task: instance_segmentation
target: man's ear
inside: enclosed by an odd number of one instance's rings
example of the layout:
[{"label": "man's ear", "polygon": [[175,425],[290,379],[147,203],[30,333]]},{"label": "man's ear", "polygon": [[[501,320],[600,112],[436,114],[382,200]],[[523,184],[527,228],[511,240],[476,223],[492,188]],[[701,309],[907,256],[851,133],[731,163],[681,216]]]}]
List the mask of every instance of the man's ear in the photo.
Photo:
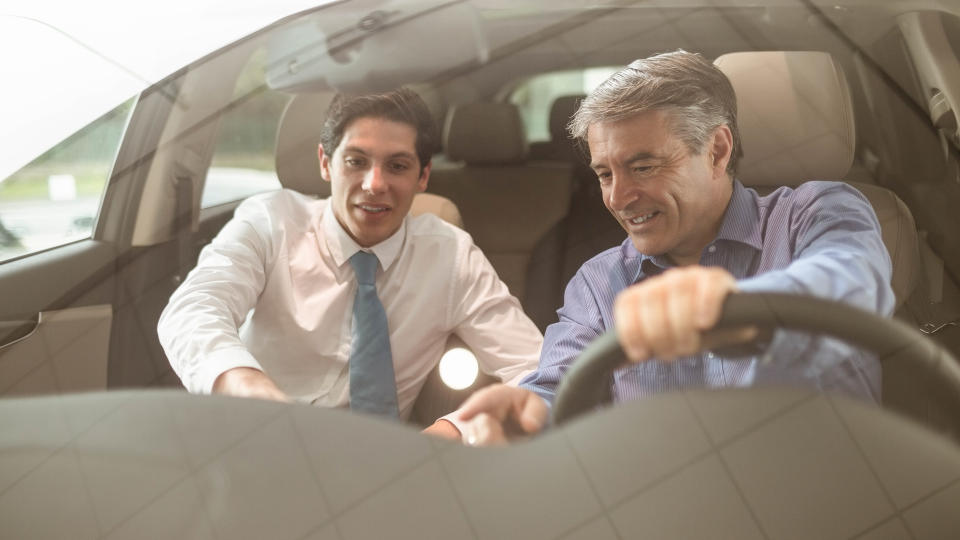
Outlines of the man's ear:
[{"label": "man's ear", "polygon": [[733,145],[732,133],[728,125],[724,124],[715,129],[710,143],[711,157],[715,176],[719,175],[726,176],[726,169],[732,155]]},{"label": "man's ear", "polygon": [[330,161],[329,157],[325,153],[321,143],[318,147],[318,157],[321,175],[324,181],[330,182],[330,178],[331,178],[329,169],[330,165]]},{"label": "man's ear", "polygon": [[423,170],[417,184],[417,188],[418,192],[422,192],[426,190],[428,184],[429,176],[431,171],[432,161],[426,164],[423,168]]}]

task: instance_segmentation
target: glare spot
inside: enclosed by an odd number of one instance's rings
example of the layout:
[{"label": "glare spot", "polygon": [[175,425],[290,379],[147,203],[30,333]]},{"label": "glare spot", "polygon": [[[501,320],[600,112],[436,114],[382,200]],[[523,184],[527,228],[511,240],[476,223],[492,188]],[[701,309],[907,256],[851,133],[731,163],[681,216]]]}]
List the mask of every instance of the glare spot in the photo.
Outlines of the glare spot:
[{"label": "glare spot", "polygon": [[474,383],[477,378],[478,372],[478,364],[475,355],[470,351],[466,349],[457,347],[449,350],[442,357],[439,366],[440,376],[444,383],[449,387],[455,390],[460,390],[468,387]]}]

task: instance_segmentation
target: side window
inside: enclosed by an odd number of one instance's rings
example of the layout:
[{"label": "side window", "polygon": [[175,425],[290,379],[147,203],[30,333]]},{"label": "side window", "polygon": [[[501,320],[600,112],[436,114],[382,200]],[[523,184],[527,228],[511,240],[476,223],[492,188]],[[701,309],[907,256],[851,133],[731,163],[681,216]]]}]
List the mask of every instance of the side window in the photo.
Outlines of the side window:
[{"label": "side window", "polygon": [[265,52],[259,49],[251,58],[239,77],[232,101],[232,106],[222,118],[211,166],[208,171],[201,199],[202,208],[239,200],[254,194],[281,188],[275,171],[274,158],[274,148],[277,126],[283,110],[290,98],[288,94],[269,89],[265,82]]},{"label": "side window", "polygon": [[546,73],[534,76],[520,83],[510,95],[509,101],[518,106],[526,130],[528,142],[541,142],[550,140],[549,125],[549,118],[551,106],[556,98],[565,95],[587,94],[621,67],[599,67],[594,68]]},{"label": "side window", "polygon": [[136,98],[131,98],[62,141],[7,178],[0,179],[0,262],[91,237],[103,194]]}]

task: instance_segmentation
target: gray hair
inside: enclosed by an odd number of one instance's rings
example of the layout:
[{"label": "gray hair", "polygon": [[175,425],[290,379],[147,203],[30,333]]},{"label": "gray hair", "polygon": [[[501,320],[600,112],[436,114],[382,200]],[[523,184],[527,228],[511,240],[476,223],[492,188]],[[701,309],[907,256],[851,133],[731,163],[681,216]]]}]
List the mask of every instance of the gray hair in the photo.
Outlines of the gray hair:
[{"label": "gray hair", "polygon": [[614,122],[646,112],[656,110],[667,111],[670,125],[674,135],[683,142],[692,153],[699,154],[716,128],[726,124],[731,131],[733,140],[731,156],[726,169],[731,176],[735,175],[738,163],[743,153],[737,122],[737,110],[736,97],[732,86],[725,74],[699,54],[679,50],[637,60],[612,75],[583,100],[568,124],[568,131],[572,138],[585,145],[589,125],[601,122]]}]

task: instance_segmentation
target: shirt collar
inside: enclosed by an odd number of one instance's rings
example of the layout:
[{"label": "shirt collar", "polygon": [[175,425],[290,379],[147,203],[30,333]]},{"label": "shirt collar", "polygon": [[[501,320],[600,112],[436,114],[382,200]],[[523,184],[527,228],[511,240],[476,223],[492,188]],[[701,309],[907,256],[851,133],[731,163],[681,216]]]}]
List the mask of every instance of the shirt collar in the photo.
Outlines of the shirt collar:
[{"label": "shirt collar", "polygon": [[662,255],[647,255],[638,252],[634,246],[631,239],[628,236],[621,248],[629,260],[636,266],[632,274],[632,283],[636,283],[643,279],[654,276],[673,266],[667,257]]},{"label": "shirt collar", "polygon": [[738,180],[734,180],[733,192],[718,233],[715,240],[727,240],[742,243],[758,250],[762,249],[761,236],[761,225],[755,192],[744,187]]},{"label": "shirt collar", "polygon": [[[737,242],[747,245],[757,250],[761,250],[761,225],[756,201],[753,191],[745,188],[739,180],[734,180],[732,195],[714,242],[721,240]],[[665,255],[650,255],[639,253],[628,236],[621,248],[626,259],[637,265],[633,275],[633,283],[658,274],[674,265],[670,261]]]},{"label": "shirt collar", "polygon": [[322,217],[321,226],[327,247],[337,267],[341,267],[348,262],[351,256],[361,250],[373,253],[377,258],[383,270],[387,271],[398,257],[405,240],[408,217],[405,216],[398,230],[384,241],[368,248],[363,248],[353,240],[337,220],[332,207],[329,203]]}]

